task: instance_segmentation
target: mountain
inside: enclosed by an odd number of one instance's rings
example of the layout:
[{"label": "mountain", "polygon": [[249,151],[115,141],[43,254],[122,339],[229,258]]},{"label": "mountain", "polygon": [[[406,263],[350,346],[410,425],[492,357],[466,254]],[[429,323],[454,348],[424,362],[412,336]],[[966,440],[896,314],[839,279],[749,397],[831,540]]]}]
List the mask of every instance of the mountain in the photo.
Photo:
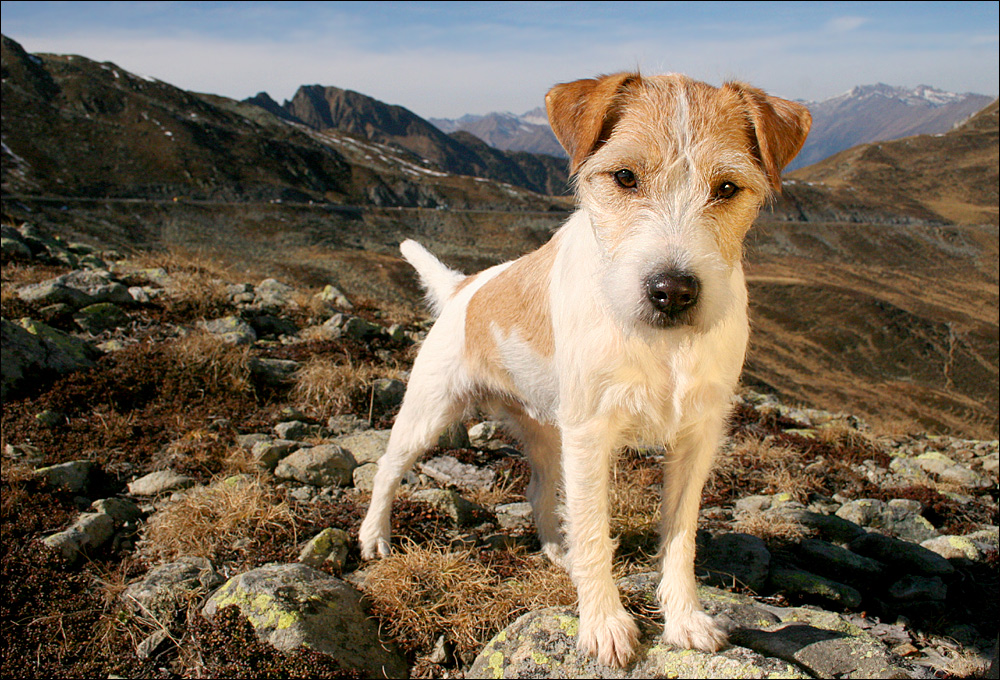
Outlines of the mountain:
[{"label": "mountain", "polygon": [[112,63],[98,63],[80,56],[28,55],[19,44],[4,35],[2,42],[3,147],[2,184],[4,195],[49,195],[80,198],[110,198],[119,200],[286,201],[398,207],[505,208],[517,205],[530,210],[549,210],[553,201],[518,188],[443,173],[414,154],[332,129],[317,132],[280,108],[242,103],[222,97],[187,92],[163,82],[132,74]]},{"label": "mountain", "polygon": [[414,161],[431,163],[435,168],[449,173],[487,178],[525,188],[538,193],[559,195],[566,194],[568,177],[566,160],[538,154],[505,152],[459,132],[449,135],[404,107],[388,104],[357,92],[330,86],[309,85],[300,87],[291,100],[280,105],[263,92],[247,101],[286,119],[298,122],[318,131],[334,130],[411,153]]},{"label": "mountain", "polygon": [[550,155],[565,159],[566,154],[549,127],[546,112],[542,106],[520,115],[509,113],[492,113],[480,116],[470,114],[454,120],[433,118],[428,121],[447,133],[464,131],[472,134],[498,149],[512,151],[522,151]]},{"label": "mountain", "polygon": [[804,212],[812,220],[841,221],[849,213],[886,216],[933,223],[998,224],[998,183],[1000,179],[1000,127],[998,123],[998,101],[994,102],[962,124],[945,133],[918,135],[886,142],[863,144],[841,152],[813,165],[791,172],[787,177],[783,204],[796,212],[795,219],[802,219]]},{"label": "mountain", "polygon": [[850,147],[876,141],[886,141],[919,134],[934,134],[946,132],[989,104],[993,98],[973,93],[955,94],[924,85],[911,89],[880,84],[859,86],[843,94],[818,102],[806,102],[813,116],[813,125],[805,145],[787,169],[792,170],[812,164]]}]

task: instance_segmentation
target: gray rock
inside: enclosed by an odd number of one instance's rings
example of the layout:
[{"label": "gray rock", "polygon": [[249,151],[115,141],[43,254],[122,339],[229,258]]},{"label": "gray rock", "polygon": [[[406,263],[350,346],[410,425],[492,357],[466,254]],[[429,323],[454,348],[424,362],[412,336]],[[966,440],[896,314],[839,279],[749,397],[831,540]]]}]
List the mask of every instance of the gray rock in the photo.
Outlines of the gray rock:
[{"label": "gray rock", "polygon": [[353,471],[357,466],[357,462],[350,452],[334,444],[324,444],[310,448],[297,450],[282,460],[277,466],[274,473],[279,479],[291,479],[314,486],[329,486],[333,485],[344,486],[351,484]]},{"label": "gray rock", "polygon": [[130,323],[130,318],[122,309],[113,303],[107,302],[100,302],[81,308],[73,317],[75,322],[83,331],[93,334],[98,334],[104,331],[125,327]]},{"label": "gray rock", "polygon": [[127,586],[120,596],[123,603],[137,615],[152,618],[166,628],[170,628],[178,615],[182,615],[188,606],[218,587],[224,580],[214,569],[208,560],[202,557],[186,556],[173,562],[154,567],[142,579]]},{"label": "gray rock", "polygon": [[321,292],[315,295],[316,298],[331,305],[343,310],[349,311],[353,310],[353,306],[344,293],[332,285],[327,285]]},{"label": "gray rock", "polygon": [[256,333],[250,325],[238,317],[234,316],[229,316],[218,319],[202,322],[202,328],[207,332],[217,336],[224,342],[236,345],[244,345],[253,344],[257,339]]},{"label": "gray rock", "polygon": [[768,495],[752,495],[737,500],[734,505],[734,515],[751,514],[768,510],[771,506],[772,496]]},{"label": "gray rock", "polygon": [[248,434],[241,434],[236,436],[237,442],[239,446],[248,451],[252,451],[253,447],[259,442],[264,441],[268,441],[272,439],[270,435],[263,433],[252,433]]},{"label": "gray rock", "polygon": [[259,468],[273,471],[280,461],[294,451],[302,447],[301,443],[293,440],[285,439],[267,439],[257,442],[252,446],[251,455],[255,463]]},{"label": "gray rock", "polygon": [[350,542],[350,538],[345,530],[334,528],[326,528],[307,542],[299,554],[298,561],[306,565],[315,568],[327,564],[337,571],[341,571],[346,564]]},{"label": "gray rock", "polygon": [[354,434],[335,438],[333,442],[351,453],[359,464],[378,461],[385,452],[388,446],[391,430],[368,430]]},{"label": "gray rock", "polygon": [[973,540],[965,536],[953,536],[947,535],[933,538],[920,542],[921,546],[938,554],[947,559],[954,559],[959,558],[977,561],[982,557],[982,552]]},{"label": "gray rock", "polygon": [[532,526],[533,520],[533,514],[531,505],[527,502],[520,502],[495,506],[495,511],[498,522],[503,529],[512,530],[523,530],[528,529]]},{"label": "gray rock", "polygon": [[489,442],[497,438],[498,434],[503,431],[503,422],[490,420],[481,422],[469,428],[468,434],[470,442],[473,446],[482,448],[487,446]]},{"label": "gray rock", "polygon": [[352,480],[355,488],[361,491],[372,491],[374,487],[374,479],[378,469],[377,463],[364,463],[355,468],[352,473]]},{"label": "gray rock", "polygon": [[367,420],[358,417],[352,414],[343,414],[341,415],[331,416],[328,420],[326,426],[328,431],[335,436],[340,436],[353,434],[370,429],[370,425]]},{"label": "gray rock", "polygon": [[833,515],[826,515],[805,510],[790,508],[782,508],[779,512],[788,518],[808,528],[816,530],[824,539],[836,543],[848,543],[858,537],[865,534],[865,530],[855,522]]},{"label": "gray rock", "polygon": [[116,304],[130,304],[132,299],[126,286],[113,280],[109,272],[96,270],[78,270],[62,276],[57,279],[64,285],[70,288],[84,293],[90,297],[93,302],[97,303],[104,302]]},{"label": "gray rock", "polygon": [[274,431],[279,438],[287,440],[301,440],[311,436],[315,436],[320,434],[321,427],[318,425],[297,420],[293,420],[279,423],[274,427]]},{"label": "gray rock", "polygon": [[36,476],[44,477],[51,486],[63,488],[72,493],[79,494],[85,493],[88,489],[95,466],[92,461],[80,460],[53,465],[34,470]]},{"label": "gray rock", "polygon": [[706,584],[724,587],[733,585],[734,581],[754,591],[761,591],[767,582],[771,556],[764,542],[759,538],[747,534],[731,533],[713,538],[697,556],[696,573]]},{"label": "gray rock", "polygon": [[467,430],[461,422],[456,422],[442,432],[437,441],[437,447],[444,449],[459,449],[470,448],[471,446]]},{"label": "gray rock", "polygon": [[485,512],[484,508],[463,498],[453,490],[431,489],[426,489],[411,493],[411,500],[427,503],[448,516],[459,526],[465,526],[477,523],[479,514]]},{"label": "gray rock", "polygon": [[251,357],[248,363],[248,367],[251,373],[269,383],[276,384],[290,381],[294,379],[295,373],[298,369],[300,364],[297,361],[266,358]]},{"label": "gray rock", "polygon": [[265,308],[281,308],[291,306],[293,303],[292,296],[294,292],[294,288],[286,284],[280,282],[274,279],[265,279],[254,288],[255,298],[255,304]]},{"label": "gray rock", "polygon": [[443,485],[452,485],[462,489],[473,490],[491,488],[495,480],[495,473],[489,469],[461,463],[452,456],[439,456],[420,464],[420,471]]},{"label": "gray rock", "polygon": [[467,678],[624,678],[678,677],[691,678],[805,678],[809,677],[793,665],[776,659],[768,659],[748,649],[733,647],[714,654],[680,649],[660,643],[656,627],[644,625],[635,661],[625,669],[606,667],[577,649],[579,619],[570,608],[552,607],[525,614],[496,635],[479,654],[466,674]]},{"label": "gray rock", "polygon": [[374,403],[384,409],[393,409],[397,407],[402,403],[406,388],[405,384],[402,381],[394,379],[383,378],[375,380],[372,384],[373,396]]},{"label": "gray rock", "polygon": [[148,474],[128,484],[129,494],[135,496],[154,496],[191,487],[195,484],[195,480],[170,470],[160,470]]},{"label": "gray rock", "polygon": [[859,591],[852,587],[800,569],[776,567],[771,569],[769,573],[769,584],[771,588],[791,595],[805,596],[810,599],[823,601],[826,605],[832,605],[839,608],[858,608],[863,600]]},{"label": "gray rock", "polygon": [[66,286],[59,278],[35,284],[31,284],[18,289],[18,296],[22,301],[43,305],[64,304],[75,309],[91,304],[95,301],[91,296],[80,290]]},{"label": "gray rock", "polygon": [[137,504],[127,499],[117,498],[106,498],[92,502],[91,507],[95,512],[107,514],[113,519],[116,527],[134,523],[140,519],[143,513]]},{"label": "gray rock", "polygon": [[212,618],[218,610],[231,605],[237,606],[253,625],[259,638],[282,651],[292,651],[302,647],[334,657],[347,670],[356,670],[372,677],[404,677],[409,674],[405,662],[396,652],[380,641],[378,630],[362,609],[359,594],[345,582],[301,564],[270,564],[230,579],[209,600],[203,610],[205,617]]},{"label": "gray rock", "polygon": [[922,600],[931,600],[944,601],[947,596],[947,586],[939,576],[930,577],[907,574],[890,586],[888,593],[890,597],[899,602],[908,602]]},{"label": "gray rock", "polygon": [[936,553],[915,544],[874,533],[868,533],[852,541],[848,547],[852,552],[878,560],[890,566],[910,572],[931,576],[939,575],[946,576],[954,573],[954,568],[947,560]]},{"label": "gray rock", "polygon": [[868,585],[874,579],[885,573],[887,566],[876,560],[862,556],[828,542],[817,539],[803,539],[797,547],[798,556],[803,559],[805,567],[813,572],[843,583]]},{"label": "gray rock", "polygon": [[74,561],[83,553],[96,549],[108,542],[114,534],[114,521],[111,516],[103,513],[84,513],[68,528],[42,540],[45,545],[59,552],[65,560]]},{"label": "gray rock", "polygon": [[4,319],[0,323],[0,345],[2,380],[0,399],[6,399],[7,395],[20,389],[30,382],[37,380],[39,374],[51,373],[62,374],[93,367],[93,359],[101,354],[88,343],[34,320],[25,318],[16,324]]},{"label": "gray rock", "polygon": [[349,316],[342,322],[342,329],[344,334],[349,337],[364,341],[368,341],[382,334],[384,329],[378,325],[356,316]]}]

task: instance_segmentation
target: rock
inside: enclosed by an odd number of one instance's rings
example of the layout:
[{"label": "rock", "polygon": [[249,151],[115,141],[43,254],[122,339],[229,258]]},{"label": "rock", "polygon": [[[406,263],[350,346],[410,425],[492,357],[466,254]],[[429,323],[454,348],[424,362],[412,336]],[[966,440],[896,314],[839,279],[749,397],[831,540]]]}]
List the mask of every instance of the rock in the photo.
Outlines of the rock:
[{"label": "rock", "polygon": [[74,561],[83,553],[96,549],[108,542],[114,534],[114,521],[111,516],[104,513],[84,513],[67,529],[43,539],[45,545],[59,552],[65,560]]},{"label": "rock", "polygon": [[317,299],[330,304],[340,309],[348,311],[353,310],[353,306],[341,290],[332,285],[327,285],[321,292],[315,295]]},{"label": "rock", "polygon": [[914,460],[921,469],[929,474],[936,480],[960,485],[967,488],[986,488],[992,484],[989,480],[979,475],[970,469],[957,463],[953,459],[938,452],[929,452],[917,456]]},{"label": "rock", "polygon": [[46,427],[53,428],[58,426],[66,422],[66,416],[59,412],[46,409],[45,411],[40,412],[35,415],[35,420]]},{"label": "rock", "polygon": [[482,448],[484,448],[500,434],[503,430],[503,424],[499,421],[484,421],[469,428],[468,435],[471,445]]},{"label": "rock", "polygon": [[55,487],[63,488],[74,494],[84,494],[88,489],[91,482],[91,477],[96,465],[91,461],[77,460],[36,469],[34,475],[46,478],[48,484]]},{"label": "rock", "polygon": [[873,579],[877,579],[886,572],[886,565],[876,560],[862,556],[828,542],[817,539],[803,539],[796,549],[806,568],[816,573],[844,583],[869,585]]},{"label": "rock", "polygon": [[859,607],[862,601],[862,595],[852,587],[803,570],[781,567],[771,568],[769,575],[769,584],[772,589],[781,591],[788,594],[808,597],[814,600],[818,599],[828,605],[832,605],[838,608],[846,608],[851,609]]},{"label": "rock", "polygon": [[248,451],[252,451],[253,447],[259,442],[264,441],[269,441],[273,438],[269,435],[264,433],[252,433],[248,434],[240,434],[235,437],[239,446]]},{"label": "rock", "polygon": [[281,479],[291,479],[314,486],[349,485],[352,481],[352,473],[358,462],[350,452],[334,444],[324,444],[310,448],[297,450],[282,460],[277,466],[274,472],[275,476]]},{"label": "rock", "polygon": [[768,495],[752,495],[737,500],[734,505],[734,515],[752,514],[768,510],[771,506],[772,496]]},{"label": "rock", "polygon": [[439,456],[420,464],[420,471],[441,484],[455,486],[465,490],[487,489],[491,488],[495,479],[495,473],[489,469],[461,463],[452,456]]},{"label": "rock", "polygon": [[295,373],[299,367],[299,363],[295,361],[267,358],[251,357],[248,363],[248,367],[251,373],[269,383],[274,384],[279,384],[293,380]]},{"label": "rock", "polygon": [[255,463],[259,468],[271,471],[275,468],[282,459],[294,451],[302,447],[301,443],[296,441],[287,439],[266,439],[254,443],[251,450],[251,455]]},{"label": "rock", "polygon": [[354,434],[371,428],[367,420],[358,417],[352,414],[344,414],[329,417],[326,426],[328,431],[333,435],[338,436]]},{"label": "rock", "polygon": [[282,308],[294,305],[292,295],[296,291],[290,286],[273,279],[269,278],[262,281],[254,288],[255,298],[255,304],[264,308]]},{"label": "rock", "polygon": [[377,462],[386,451],[392,430],[368,430],[354,434],[335,438],[332,442],[351,453],[359,464],[371,462]]},{"label": "rock", "polygon": [[107,498],[94,501],[91,506],[95,512],[107,514],[113,519],[116,527],[134,523],[140,519],[143,513],[137,504],[127,499],[119,498]]},{"label": "rock", "polygon": [[495,506],[495,512],[501,528],[509,530],[524,530],[531,528],[533,521],[533,511],[530,503],[526,502],[519,502]]},{"label": "rock", "polygon": [[940,577],[928,577],[909,574],[904,576],[890,586],[888,593],[894,600],[905,602],[921,600],[931,600],[944,601],[947,596],[947,586]]},{"label": "rock", "polygon": [[343,332],[346,336],[363,341],[368,341],[377,337],[383,333],[383,328],[376,324],[367,321],[359,317],[353,316],[349,316],[344,321],[342,326]]},{"label": "rock", "polygon": [[855,522],[833,515],[826,515],[810,511],[792,508],[782,508],[779,512],[788,518],[808,528],[816,530],[824,539],[836,543],[847,543],[866,533],[864,529]]},{"label": "rock", "polygon": [[112,303],[118,305],[126,305],[131,303],[132,299],[126,286],[113,280],[109,272],[96,270],[78,270],[57,278],[63,285],[86,294],[95,303]]},{"label": "rock", "polygon": [[696,572],[707,584],[724,587],[733,585],[734,581],[754,591],[761,591],[767,582],[771,556],[764,542],[755,536],[738,533],[731,533],[715,537],[707,545],[703,551],[699,551],[696,562]]},{"label": "rock", "polygon": [[385,410],[391,410],[399,406],[402,402],[406,390],[406,386],[402,381],[394,379],[383,378],[375,380],[372,384],[373,396],[374,403]]},{"label": "rock", "polygon": [[918,543],[939,535],[930,522],[920,515],[923,506],[917,501],[902,499],[892,499],[887,503],[874,499],[859,499],[845,504],[836,512],[837,516],[864,526],[880,529],[901,539]]},{"label": "rock", "polygon": [[250,325],[238,317],[234,316],[229,316],[218,319],[202,322],[202,328],[209,333],[217,336],[224,342],[236,345],[246,345],[253,344],[257,339],[256,333]]},{"label": "rock", "polygon": [[308,566],[316,568],[326,563],[337,571],[343,570],[347,560],[350,538],[346,531],[334,528],[326,528],[314,537],[304,546],[299,555],[298,561]]},{"label": "rock", "polygon": [[373,490],[374,486],[374,479],[378,469],[377,463],[364,463],[355,468],[352,474],[352,480],[355,488],[361,491],[365,491],[369,492]]},{"label": "rock", "polygon": [[613,668],[598,663],[593,657],[582,653],[576,648],[580,621],[570,608],[550,607],[525,614],[497,634],[476,657],[466,677],[471,678],[624,678],[682,677],[687,678],[805,678],[810,677],[787,662],[766,658],[748,649],[732,647],[720,652],[708,653],[681,649],[661,644],[656,627],[644,625],[635,661],[625,669]]},{"label": "rock", "polygon": [[981,552],[973,541],[964,536],[939,536],[920,542],[921,546],[938,554],[947,559],[963,558],[972,561],[977,561],[981,556]]},{"label": "rock", "polygon": [[18,297],[25,302],[34,303],[40,306],[58,304],[64,304],[74,309],[81,308],[94,302],[93,298],[82,290],[66,286],[59,278],[35,284],[31,284],[18,289]]},{"label": "rock", "polygon": [[81,308],[73,317],[75,322],[83,331],[93,334],[98,334],[107,330],[111,330],[127,326],[130,322],[129,316],[118,306],[109,302],[100,302]]},{"label": "rock", "polygon": [[253,303],[255,299],[254,286],[248,283],[227,284],[226,291],[226,295],[233,304],[240,304],[244,305]]},{"label": "rock", "polygon": [[286,336],[295,336],[298,332],[298,327],[292,320],[270,314],[256,314],[249,317],[249,322],[259,337],[264,337],[271,336],[275,337]]},{"label": "rock", "polygon": [[442,432],[437,441],[437,447],[444,449],[463,449],[471,447],[471,443],[469,439],[467,430],[461,422],[456,422]]},{"label": "rock", "polygon": [[486,513],[485,509],[463,498],[453,490],[431,489],[426,489],[411,493],[411,500],[427,503],[447,515],[459,526],[465,526],[478,523],[481,513]]},{"label": "rock", "polygon": [[120,596],[123,603],[137,615],[153,618],[161,625],[169,629],[178,615],[183,615],[187,606],[220,585],[224,580],[214,569],[206,558],[191,556],[185,556],[173,562],[154,567],[142,579],[127,586]]},{"label": "rock", "polygon": [[321,429],[319,425],[314,424],[297,420],[293,420],[279,423],[274,427],[274,431],[280,439],[299,441],[311,436],[319,435]]},{"label": "rock", "polygon": [[168,631],[162,628],[160,628],[141,641],[136,648],[136,655],[139,659],[148,660],[156,657],[160,650],[166,647],[166,643],[171,639]]},{"label": "rock", "polygon": [[222,608],[232,605],[238,607],[254,627],[259,638],[286,652],[302,648],[332,656],[347,670],[361,671],[365,676],[399,678],[408,675],[407,665],[399,655],[380,641],[378,630],[362,609],[359,594],[345,582],[301,564],[269,564],[230,579],[210,598],[202,612],[210,619]]},{"label": "rock", "polygon": [[946,576],[954,573],[954,567],[943,557],[927,549],[909,542],[888,537],[875,533],[868,533],[853,540],[848,547],[852,552],[878,560],[890,566],[901,569],[905,572],[911,572],[931,576],[939,575]]},{"label": "rock", "polygon": [[154,496],[191,487],[195,484],[195,480],[170,470],[160,470],[148,474],[128,484],[129,494],[135,496]]},{"label": "rock", "polygon": [[101,353],[87,343],[32,319],[22,319],[18,325],[4,319],[0,323],[0,344],[2,380],[0,400],[23,388],[27,383],[36,381],[39,375],[48,373],[63,374],[92,367],[94,358]]}]

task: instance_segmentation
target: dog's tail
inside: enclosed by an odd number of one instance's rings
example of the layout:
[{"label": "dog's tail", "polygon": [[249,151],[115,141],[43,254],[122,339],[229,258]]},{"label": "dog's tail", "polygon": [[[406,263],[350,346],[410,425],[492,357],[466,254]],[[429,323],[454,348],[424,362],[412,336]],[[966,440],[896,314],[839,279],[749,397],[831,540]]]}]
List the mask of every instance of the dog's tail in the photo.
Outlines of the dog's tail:
[{"label": "dog's tail", "polygon": [[457,287],[467,277],[462,273],[449,268],[439,261],[436,257],[414,240],[407,240],[400,244],[400,250],[403,256],[416,270],[422,285],[426,292],[426,299],[433,314],[436,318]]}]

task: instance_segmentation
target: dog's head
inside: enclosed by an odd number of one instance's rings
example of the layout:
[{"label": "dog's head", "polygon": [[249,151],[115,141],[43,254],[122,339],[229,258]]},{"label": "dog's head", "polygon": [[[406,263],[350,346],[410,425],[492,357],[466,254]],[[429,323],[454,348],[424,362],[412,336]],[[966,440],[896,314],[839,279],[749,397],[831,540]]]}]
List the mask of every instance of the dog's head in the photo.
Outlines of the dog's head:
[{"label": "dog's head", "polygon": [[571,169],[581,207],[590,215],[602,261],[601,285],[611,306],[625,318],[658,328],[685,326],[706,329],[722,316],[729,301],[729,279],[742,257],[742,242],[763,203],[781,187],[780,172],[802,147],[812,120],[807,108],[799,104],[774,97],[741,83],[730,82],[718,88],[678,75],[646,77],[630,72],[556,85],[545,98],[551,127],[570,157]]}]

